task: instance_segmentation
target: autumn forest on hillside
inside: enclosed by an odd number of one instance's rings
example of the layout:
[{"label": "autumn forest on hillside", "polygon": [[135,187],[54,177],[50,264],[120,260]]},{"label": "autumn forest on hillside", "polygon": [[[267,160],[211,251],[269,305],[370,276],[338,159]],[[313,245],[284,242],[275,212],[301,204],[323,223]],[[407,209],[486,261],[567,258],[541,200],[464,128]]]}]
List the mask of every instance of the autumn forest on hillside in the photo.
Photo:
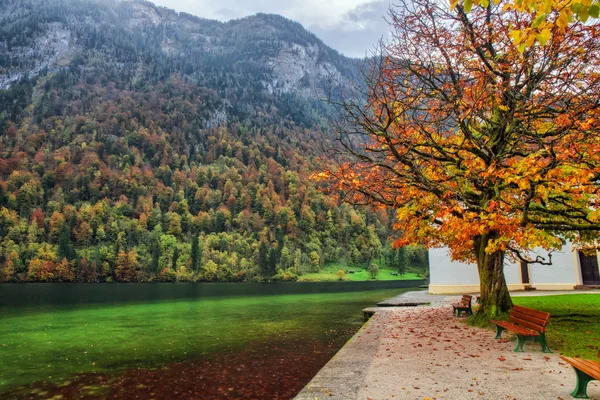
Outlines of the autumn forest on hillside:
[{"label": "autumn forest on hillside", "polygon": [[[0,281],[78,282],[215,281],[294,280],[304,272],[317,272],[324,264],[341,261],[351,268],[367,268],[372,262],[404,272],[409,264],[424,269],[427,255],[420,247],[392,251],[389,239],[393,222],[392,214],[343,205],[320,192],[309,177],[316,161],[317,150],[315,142],[322,133],[299,126],[292,121],[275,123],[267,111],[255,118],[210,129],[199,129],[201,105],[211,101],[215,94],[175,78],[144,93],[128,89],[124,82],[111,82],[105,75],[85,79],[76,73],[65,72],[50,78],[40,78],[47,90],[26,107],[6,118],[0,137]],[[33,91],[33,81],[13,90]]]},{"label": "autumn forest on hillside", "polygon": [[[425,275],[427,253],[420,247],[392,250],[393,214],[345,204],[324,194],[309,177],[318,167],[324,138],[331,134],[328,109],[314,93],[335,90],[358,76],[359,61],[342,57],[299,24],[276,15],[262,14],[228,23],[204,20],[145,2],[109,2],[54,0],[37,3],[8,2],[0,37],[0,123],[0,282],[67,282],[246,281],[291,280],[334,264],[344,271],[369,268],[375,277],[379,268]],[[316,62],[335,66],[339,79],[332,83],[316,69],[310,71],[292,89],[273,75],[291,73],[274,70],[267,61],[286,49],[293,42],[307,47]],[[164,21],[158,26],[145,20],[153,12]],[[22,75],[29,68],[36,73]]]}]

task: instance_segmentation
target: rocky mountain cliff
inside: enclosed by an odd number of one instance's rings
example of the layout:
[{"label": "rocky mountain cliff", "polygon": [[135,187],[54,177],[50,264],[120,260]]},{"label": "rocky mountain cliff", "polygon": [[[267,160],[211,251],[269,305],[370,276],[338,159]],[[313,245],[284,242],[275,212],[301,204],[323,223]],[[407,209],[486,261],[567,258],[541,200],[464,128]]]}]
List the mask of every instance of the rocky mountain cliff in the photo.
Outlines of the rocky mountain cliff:
[{"label": "rocky mountain cliff", "polygon": [[243,117],[256,114],[257,107],[274,106],[285,112],[291,109],[304,109],[294,118],[307,124],[315,122],[314,108],[322,111],[322,106],[315,100],[359,80],[360,61],[343,57],[297,23],[276,15],[261,14],[223,23],[177,12],[145,1],[87,0],[7,0],[0,4],[0,89],[8,90],[22,82],[66,70],[75,71],[80,75],[93,77],[99,71],[104,75],[108,70],[133,88],[168,80],[173,77],[216,91],[218,100],[214,105],[208,125],[225,121],[231,113]]}]

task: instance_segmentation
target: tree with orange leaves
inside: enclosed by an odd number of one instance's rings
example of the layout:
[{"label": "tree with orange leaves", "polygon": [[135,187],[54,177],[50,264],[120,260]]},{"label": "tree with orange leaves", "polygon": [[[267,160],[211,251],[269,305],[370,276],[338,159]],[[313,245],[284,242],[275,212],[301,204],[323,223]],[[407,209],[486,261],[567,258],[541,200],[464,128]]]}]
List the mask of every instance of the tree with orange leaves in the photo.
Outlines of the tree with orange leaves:
[{"label": "tree with orange leaves", "polygon": [[557,32],[542,46],[536,43],[521,53],[510,34],[525,23],[518,12],[508,12],[492,3],[466,12],[462,4],[451,9],[433,0],[401,0],[400,5],[389,10],[392,38],[389,44],[383,44],[366,77],[366,103],[352,100],[342,102],[345,118],[338,128],[339,162],[316,177],[330,182],[337,192],[354,202],[394,208],[397,213],[396,227],[402,234],[395,246],[420,243],[428,247],[448,246],[453,259],[477,263],[481,285],[482,311],[492,316],[508,310],[512,306],[503,271],[505,257],[532,263],[551,264],[551,257],[533,256],[531,250],[541,248],[551,251],[560,248],[565,240],[588,244],[597,239],[600,220],[598,201],[600,173],[600,74],[598,70],[600,51],[599,31],[596,27],[576,24]]}]

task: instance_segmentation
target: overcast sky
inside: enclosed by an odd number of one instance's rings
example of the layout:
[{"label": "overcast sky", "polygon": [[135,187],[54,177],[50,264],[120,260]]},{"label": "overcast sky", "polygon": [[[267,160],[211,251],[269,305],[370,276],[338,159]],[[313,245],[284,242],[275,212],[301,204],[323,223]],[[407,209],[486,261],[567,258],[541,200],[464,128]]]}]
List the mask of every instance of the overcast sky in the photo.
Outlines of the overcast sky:
[{"label": "overcast sky", "polygon": [[278,14],[301,23],[305,28],[314,33],[328,45],[348,56],[357,57],[362,57],[371,50],[380,38],[386,35],[388,27],[383,18],[387,11],[390,0],[238,0],[150,0],[159,5],[189,13],[200,17],[225,21],[230,19],[239,18],[260,12]]}]

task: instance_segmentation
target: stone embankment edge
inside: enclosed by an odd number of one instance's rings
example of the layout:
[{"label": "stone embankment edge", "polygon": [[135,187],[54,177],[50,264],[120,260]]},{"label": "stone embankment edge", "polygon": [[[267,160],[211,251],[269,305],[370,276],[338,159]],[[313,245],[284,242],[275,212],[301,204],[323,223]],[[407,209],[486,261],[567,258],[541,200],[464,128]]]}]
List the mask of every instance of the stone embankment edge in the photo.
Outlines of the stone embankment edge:
[{"label": "stone embankment edge", "polygon": [[306,400],[325,399],[333,396],[347,400],[352,400],[356,399],[366,377],[374,356],[379,348],[385,326],[382,322],[384,312],[378,312],[364,324],[361,328],[335,355],[299,393],[294,400]]}]

